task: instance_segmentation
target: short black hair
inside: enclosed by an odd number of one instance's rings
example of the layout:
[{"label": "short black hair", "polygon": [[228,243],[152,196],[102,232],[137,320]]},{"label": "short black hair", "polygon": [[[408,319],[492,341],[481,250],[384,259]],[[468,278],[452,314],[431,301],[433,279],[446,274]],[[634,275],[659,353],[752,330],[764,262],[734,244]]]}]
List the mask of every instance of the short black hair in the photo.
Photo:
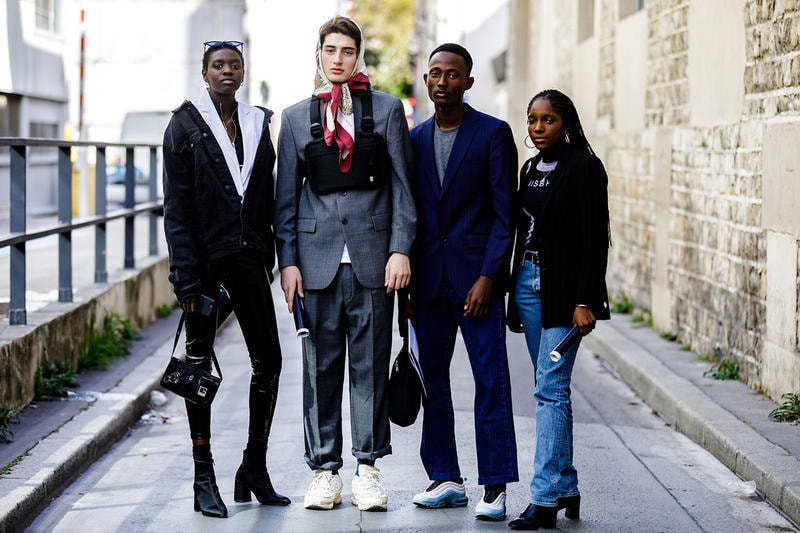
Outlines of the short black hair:
[{"label": "short black hair", "polygon": [[454,43],[445,43],[436,47],[429,56],[428,62],[437,52],[449,52],[461,56],[465,61],[467,68],[467,75],[470,75],[473,65],[473,61],[469,52],[461,45]]},{"label": "short black hair", "polygon": [[244,59],[242,50],[238,47],[231,44],[225,43],[223,42],[222,44],[214,46],[206,46],[202,59],[202,64],[203,70],[207,70],[211,54],[222,49],[228,49],[233,51],[238,54],[244,68]]}]

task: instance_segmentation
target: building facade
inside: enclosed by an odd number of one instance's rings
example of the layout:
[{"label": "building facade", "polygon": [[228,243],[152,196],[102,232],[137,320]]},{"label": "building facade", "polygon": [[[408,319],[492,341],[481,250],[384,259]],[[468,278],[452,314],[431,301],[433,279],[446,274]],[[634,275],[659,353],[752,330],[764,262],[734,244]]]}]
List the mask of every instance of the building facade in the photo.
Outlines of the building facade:
[{"label": "building facade", "polygon": [[[512,0],[508,67],[510,108],[522,108],[537,91],[555,86],[573,97],[588,137],[608,169],[612,240],[608,277],[612,301],[630,301],[660,332],[677,336],[677,341],[698,354],[733,359],[739,366],[740,378],[754,389],[778,400],[783,393],[800,392],[798,240],[800,233],[800,152],[800,3],[793,1],[747,0]],[[523,113],[511,117],[523,158],[528,151],[521,143],[525,129]]]}]

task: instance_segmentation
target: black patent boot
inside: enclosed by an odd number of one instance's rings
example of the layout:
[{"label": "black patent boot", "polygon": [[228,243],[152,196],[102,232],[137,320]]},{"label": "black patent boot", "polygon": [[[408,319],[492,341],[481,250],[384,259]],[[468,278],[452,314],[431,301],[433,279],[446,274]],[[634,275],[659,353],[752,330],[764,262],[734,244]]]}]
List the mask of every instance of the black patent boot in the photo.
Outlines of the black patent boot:
[{"label": "black patent boot", "polygon": [[220,496],[215,477],[212,460],[202,460],[194,459],[195,473],[195,478],[193,487],[194,491],[194,510],[201,513],[205,516],[221,518],[227,518],[228,511]]},{"label": "black patent boot", "polygon": [[579,494],[574,496],[564,497],[558,497],[557,508],[556,506],[557,511],[561,509],[566,509],[565,516],[569,519],[576,520],[580,520],[580,504],[581,498]]},{"label": "black patent boot", "polygon": [[541,528],[556,528],[556,523],[557,507],[545,507],[529,504],[528,506],[519,517],[511,521],[508,525],[511,529],[520,530],[537,530]]},{"label": "black patent boot", "polygon": [[265,462],[265,457],[262,453],[261,457],[252,458],[246,449],[243,453],[243,461],[236,473],[235,477],[234,498],[236,502],[251,502],[251,492],[261,504],[270,505],[289,505],[292,501],[287,497],[277,493],[273,487]]},{"label": "black patent boot", "polygon": [[[243,453],[243,460],[235,475],[234,498],[236,502],[250,502],[252,493],[261,504],[286,506],[291,503],[289,498],[276,492],[272,484],[266,465],[267,440],[269,435],[277,401],[279,374],[273,374],[263,383],[262,367],[254,365],[253,370],[254,376],[251,382],[250,394],[251,416],[255,418],[251,423],[250,427],[264,427],[263,434],[258,436],[251,432],[249,436],[247,446]],[[252,405],[263,405],[263,411],[257,414],[253,413]]]}]

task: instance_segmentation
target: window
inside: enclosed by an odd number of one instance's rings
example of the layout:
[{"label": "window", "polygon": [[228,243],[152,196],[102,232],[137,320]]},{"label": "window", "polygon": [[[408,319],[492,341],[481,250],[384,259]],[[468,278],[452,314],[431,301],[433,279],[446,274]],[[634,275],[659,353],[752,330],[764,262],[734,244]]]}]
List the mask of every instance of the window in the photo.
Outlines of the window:
[{"label": "window", "polygon": [[594,24],[594,0],[579,0],[578,9],[578,41],[579,43],[593,36]]},{"label": "window", "polygon": [[644,0],[619,0],[618,12],[620,20],[633,14],[639,11],[644,9]]},{"label": "window", "polygon": [[31,122],[29,125],[29,137],[36,138],[54,139],[58,138],[58,124],[50,123]]},{"label": "window", "polygon": [[58,12],[58,0],[35,0],[35,15],[36,27],[40,29],[52,32],[57,32],[59,28],[58,20],[57,16]]},{"label": "window", "polygon": [[[28,137],[34,138],[55,139],[59,138],[58,134],[59,128],[58,124],[38,122],[29,122],[29,133]],[[29,148],[29,154],[54,154],[53,149],[48,147],[39,147],[35,146]]]},{"label": "window", "polygon": [[19,137],[19,110],[21,98],[20,96],[0,93],[0,137]]}]

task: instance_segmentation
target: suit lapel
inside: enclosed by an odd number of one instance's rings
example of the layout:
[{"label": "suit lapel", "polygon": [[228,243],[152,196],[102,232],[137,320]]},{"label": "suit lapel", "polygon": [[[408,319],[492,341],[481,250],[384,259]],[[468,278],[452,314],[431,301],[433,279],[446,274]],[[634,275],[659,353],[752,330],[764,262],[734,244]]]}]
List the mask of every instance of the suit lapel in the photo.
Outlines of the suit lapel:
[{"label": "suit lapel", "polygon": [[446,166],[445,174],[441,189],[441,195],[445,193],[454,181],[459,169],[477,131],[476,123],[478,116],[468,104],[464,104],[465,108],[465,112]]},{"label": "suit lapel", "polygon": [[420,136],[420,145],[428,149],[422,150],[422,154],[425,154],[425,160],[418,159],[418,168],[423,171],[420,177],[425,186],[429,188],[431,193],[435,198],[439,198],[441,191],[441,186],[438,179],[436,167],[434,141],[435,116],[433,116],[421,125]]}]

